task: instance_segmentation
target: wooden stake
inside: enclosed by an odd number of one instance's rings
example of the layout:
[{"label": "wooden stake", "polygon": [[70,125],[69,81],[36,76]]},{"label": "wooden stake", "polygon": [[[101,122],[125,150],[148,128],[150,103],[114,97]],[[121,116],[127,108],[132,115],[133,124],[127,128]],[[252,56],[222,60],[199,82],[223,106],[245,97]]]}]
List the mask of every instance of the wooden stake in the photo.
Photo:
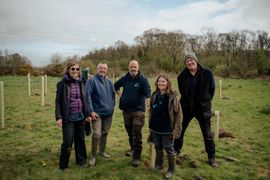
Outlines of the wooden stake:
[{"label": "wooden stake", "polygon": [[219,130],[220,116],[220,111],[215,111],[216,125],[215,138],[217,141],[219,137]]},{"label": "wooden stake", "polygon": [[155,166],[155,159],[156,155],[154,145],[153,143],[149,142],[149,166],[152,170]]},{"label": "wooden stake", "polygon": [[41,76],[41,94],[40,92],[41,96],[41,106],[44,106],[44,76]]},{"label": "wooden stake", "polygon": [[47,75],[45,75],[45,81],[44,85],[45,83],[44,89],[45,87],[45,97],[47,94],[47,85],[48,87],[47,80]]},{"label": "wooden stake", "polygon": [[1,114],[1,126],[3,129],[5,125],[4,118],[4,83],[2,82],[0,82],[0,104],[1,112],[0,110]]},{"label": "wooden stake", "polygon": [[31,96],[31,84],[30,73],[27,74],[28,78],[28,95]]},{"label": "wooden stake", "polygon": [[222,98],[222,80],[219,80],[219,96],[221,100]]}]

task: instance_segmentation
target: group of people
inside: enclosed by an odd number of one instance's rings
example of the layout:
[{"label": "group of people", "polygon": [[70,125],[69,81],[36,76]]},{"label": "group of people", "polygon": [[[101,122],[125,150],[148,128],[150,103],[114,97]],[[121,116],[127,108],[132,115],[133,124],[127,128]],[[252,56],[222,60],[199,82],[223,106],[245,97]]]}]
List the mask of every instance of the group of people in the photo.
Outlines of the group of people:
[{"label": "group of people", "polygon": [[[96,165],[96,155],[98,154],[105,158],[109,158],[112,156],[105,151],[106,147],[107,137],[111,127],[115,104],[115,93],[120,97],[119,107],[123,113],[124,124],[128,137],[130,148],[126,155],[132,157],[131,164],[135,167],[139,166],[141,162],[142,144],[142,130],[145,123],[145,112],[149,112],[149,124],[150,134],[156,149],[155,169],[159,170],[163,169],[163,162],[164,150],[167,152],[168,168],[166,178],[172,177],[175,169],[175,159],[179,156],[183,145],[184,133],[190,121],[194,117],[198,120],[203,136],[209,164],[214,167],[218,166],[215,157],[215,145],[211,131],[211,101],[214,95],[215,89],[215,84],[212,72],[198,63],[198,59],[194,53],[187,53],[184,59],[185,69],[177,76],[179,90],[181,97],[180,102],[177,98],[177,94],[172,86],[172,82],[166,74],[162,74],[158,76],[155,82],[155,89],[152,94],[148,80],[139,70],[139,63],[135,60],[130,61],[128,66],[129,72],[114,83],[107,77],[108,65],[103,62],[98,63],[96,69],[97,73],[84,84],[81,78],[79,64],[75,61],[70,61],[65,68],[63,79],[57,83],[55,114],[58,127],[62,127],[63,139],[60,156],[59,167],[62,171],[68,168],[69,159],[73,142],[75,147],[76,163],[80,166],[92,166]],[[91,157],[87,164],[87,157],[84,132],[85,126],[91,124],[92,135],[91,152]]]}]

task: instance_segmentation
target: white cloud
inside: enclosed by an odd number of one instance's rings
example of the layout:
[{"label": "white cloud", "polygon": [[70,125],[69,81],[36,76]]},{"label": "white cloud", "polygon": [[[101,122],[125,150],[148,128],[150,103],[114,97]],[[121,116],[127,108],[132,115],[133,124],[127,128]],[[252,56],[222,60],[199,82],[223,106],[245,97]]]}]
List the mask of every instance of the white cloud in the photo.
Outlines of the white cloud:
[{"label": "white cloud", "polygon": [[270,1],[266,0],[252,0],[248,1],[242,0],[231,0],[226,2],[210,1],[203,1],[182,5],[177,7],[160,10],[156,19],[156,26],[161,28],[173,30],[176,29],[181,29],[187,33],[200,33],[200,29],[205,26],[213,27],[215,29],[219,32],[230,31],[236,29],[263,30],[270,32],[270,22],[268,18],[270,16],[270,12],[268,8],[270,4]]},{"label": "white cloud", "polygon": [[[142,34],[146,29],[157,27],[168,31],[181,29],[186,33],[194,34],[199,32],[203,26],[211,26],[219,32],[230,31],[235,29],[264,30],[270,33],[270,24],[268,19],[270,15],[268,8],[270,4],[270,0],[240,0],[218,1],[211,0],[187,1],[183,5],[179,0],[179,4],[172,7],[162,8],[164,4],[169,1],[163,0],[143,0],[139,1],[133,0],[50,0],[43,1],[28,0],[0,0],[0,32],[6,32],[11,34],[6,34],[0,33],[0,50],[6,48],[20,52],[23,52],[31,56],[31,59],[34,64],[40,63],[36,60],[40,58],[49,63],[48,55],[56,52],[70,55],[70,53],[83,55],[93,48],[99,48],[104,46],[113,45],[118,39],[132,44],[135,36]],[[161,6],[150,6],[160,2]]]}]

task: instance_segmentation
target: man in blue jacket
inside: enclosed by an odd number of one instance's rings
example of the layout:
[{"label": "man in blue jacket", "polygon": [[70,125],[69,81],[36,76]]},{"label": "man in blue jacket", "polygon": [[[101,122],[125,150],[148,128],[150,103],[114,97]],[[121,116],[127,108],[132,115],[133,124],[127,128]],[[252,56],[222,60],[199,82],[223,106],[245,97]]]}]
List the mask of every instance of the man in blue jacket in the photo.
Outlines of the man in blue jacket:
[{"label": "man in blue jacket", "polygon": [[109,158],[111,156],[105,152],[107,136],[111,127],[115,103],[115,92],[113,86],[112,81],[107,78],[107,73],[108,67],[106,63],[101,62],[97,66],[97,74],[93,78],[88,80],[86,84],[86,97],[88,104],[88,108],[90,115],[92,123],[92,127],[93,131],[92,133],[91,156],[89,164],[93,166],[96,164],[96,156],[98,145],[99,147],[99,154],[105,158]]},{"label": "man in blue jacket", "polygon": [[211,131],[211,102],[214,95],[215,89],[215,83],[214,78],[212,73],[209,69],[205,68],[198,63],[198,59],[194,53],[187,53],[184,60],[186,67],[180,74],[177,79],[178,81],[178,86],[181,97],[180,101],[183,113],[182,131],[179,139],[175,139],[174,146],[175,151],[179,156],[183,143],[184,135],[185,131],[194,116],[198,121],[203,135],[205,146],[206,151],[208,155],[208,161],[211,166],[217,167],[218,165],[215,159],[215,145],[213,137]]},{"label": "man in blue jacket", "polygon": [[[117,94],[120,98],[119,107],[123,112],[124,121],[125,127],[129,137],[129,142],[131,149],[131,154],[133,159],[131,164],[135,167],[140,165],[141,154],[142,148],[142,129],[144,125],[145,119],[145,101],[146,99],[147,109],[151,108],[150,107],[150,100],[151,92],[149,83],[146,77],[141,74],[139,70],[139,63],[135,60],[129,61],[129,72],[124,76],[116,82],[115,81],[114,87]],[[120,88],[123,88],[121,94]]]}]

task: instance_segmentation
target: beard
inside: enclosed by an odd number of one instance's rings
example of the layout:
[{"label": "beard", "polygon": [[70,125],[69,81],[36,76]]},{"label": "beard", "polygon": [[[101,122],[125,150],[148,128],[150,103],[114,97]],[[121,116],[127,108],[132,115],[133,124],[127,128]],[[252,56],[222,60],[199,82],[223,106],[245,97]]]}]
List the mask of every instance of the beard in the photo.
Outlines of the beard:
[{"label": "beard", "polygon": [[130,75],[133,77],[135,77],[138,73],[138,71],[130,71]]}]

